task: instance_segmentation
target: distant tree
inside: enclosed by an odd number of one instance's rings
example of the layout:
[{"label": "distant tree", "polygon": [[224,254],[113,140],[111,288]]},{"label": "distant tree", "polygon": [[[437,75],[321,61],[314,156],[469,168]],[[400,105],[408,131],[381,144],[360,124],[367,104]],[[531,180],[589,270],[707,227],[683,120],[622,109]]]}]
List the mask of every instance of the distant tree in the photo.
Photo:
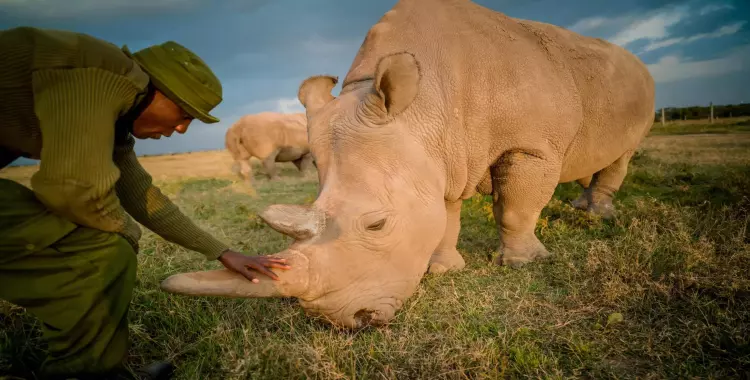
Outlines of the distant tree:
[{"label": "distant tree", "polygon": [[[665,107],[665,118],[667,122],[678,120],[691,120],[708,119],[710,116],[710,106],[689,106],[687,107]],[[714,116],[719,118],[740,117],[750,116],[750,103],[739,103],[741,104],[714,105]],[[654,122],[660,122],[661,118],[661,109],[657,109],[654,116]]]}]

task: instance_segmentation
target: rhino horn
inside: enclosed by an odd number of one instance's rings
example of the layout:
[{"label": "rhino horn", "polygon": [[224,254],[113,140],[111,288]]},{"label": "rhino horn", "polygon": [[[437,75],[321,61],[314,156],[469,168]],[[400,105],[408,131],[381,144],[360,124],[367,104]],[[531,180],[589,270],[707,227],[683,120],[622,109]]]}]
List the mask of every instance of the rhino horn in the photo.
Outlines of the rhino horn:
[{"label": "rhino horn", "polygon": [[291,268],[287,270],[277,270],[271,269],[280,279],[274,280],[260,273],[255,276],[260,282],[254,284],[241,274],[227,269],[182,273],[173,275],[164,280],[160,285],[161,289],[170,293],[194,296],[213,296],[237,298],[299,297],[307,291],[309,278],[309,262],[306,256],[296,251],[285,251],[271,256],[278,258],[286,259]]},{"label": "rhino horn", "polygon": [[295,205],[280,205],[268,206],[263,212],[259,214],[260,218],[272,228],[277,231],[298,240],[306,240],[318,235],[322,232],[325,226],[325,217],[323,213],[309,206]]}]

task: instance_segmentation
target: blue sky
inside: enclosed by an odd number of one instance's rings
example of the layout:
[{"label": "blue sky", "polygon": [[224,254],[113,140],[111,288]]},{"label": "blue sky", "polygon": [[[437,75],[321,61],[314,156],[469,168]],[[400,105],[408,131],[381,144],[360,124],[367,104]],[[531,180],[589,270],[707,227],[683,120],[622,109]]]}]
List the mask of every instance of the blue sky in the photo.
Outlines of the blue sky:
[{"label": "blue sky", "polygon": [[[224,132],[240,115],[263,111],[295,112],[304,110],[295,98],[300,81],[311,75],[327,73],[344,77],[366,32],[397,0],[16,0],[0,0],[0,25],[2,29],[23,25],[80,31],[135,50],[167,40],[175,40],[196,52],[210,65],[223,83],[224,101],[212,112],[223,120],[219,124],[207,125],[195,121],[187,134],[156,141],[138,141],[135,148],[140,155],[223,148]],[[560,0],[476,0],[477,3],[510,16],[541,21],[563,26],[583,34],[603,38],[621,45],[638,55],[648,66],[657,83],[657,107],[750,102],[750,2],[743,0],[707,0],[669,1],[623,0],[618,3],[595,0],[568,1]]]}]

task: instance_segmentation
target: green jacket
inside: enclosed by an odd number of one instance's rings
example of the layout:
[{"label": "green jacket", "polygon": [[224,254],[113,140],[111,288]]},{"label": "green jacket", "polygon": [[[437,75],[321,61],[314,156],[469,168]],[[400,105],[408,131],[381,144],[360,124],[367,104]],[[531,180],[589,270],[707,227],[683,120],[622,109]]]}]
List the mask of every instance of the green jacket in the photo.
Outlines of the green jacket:
[{"label": "green jacket", "polygon": [[127,127],[118,122],[146,96],[149,76],[117,46],[84,34],[70,32],[23,27],[0,31],[0,165],[1,169],[19,157],[40,159],[40,168],[31,179],[31,186],[38,199],[51,210],[77,224],[120,234],[134,244],[140,239],[141,230],[130,216],[165,239],[214,259],[229,247],[198,227],[152,184],[152,178],[140,165],[133,150],[134,140]]}]

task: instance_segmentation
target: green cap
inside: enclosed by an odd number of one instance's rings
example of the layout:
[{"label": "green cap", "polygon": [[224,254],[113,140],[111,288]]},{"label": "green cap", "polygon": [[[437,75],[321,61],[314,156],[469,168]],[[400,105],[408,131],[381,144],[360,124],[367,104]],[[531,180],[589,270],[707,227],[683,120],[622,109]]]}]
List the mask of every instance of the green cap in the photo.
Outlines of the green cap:
[{"label": "green cap", "polygon": [[135,60],[150,77],[151,81],[155,87],[182,108],[185,112],[207,124],[215,123],[220,120],[208,113],[222,101],[222,87],[219,80],[201,58],[185,47],[173,41],[168,41],[162,44],[150,46],[131,54],[126,45],[121,49],[130,57]]}]

